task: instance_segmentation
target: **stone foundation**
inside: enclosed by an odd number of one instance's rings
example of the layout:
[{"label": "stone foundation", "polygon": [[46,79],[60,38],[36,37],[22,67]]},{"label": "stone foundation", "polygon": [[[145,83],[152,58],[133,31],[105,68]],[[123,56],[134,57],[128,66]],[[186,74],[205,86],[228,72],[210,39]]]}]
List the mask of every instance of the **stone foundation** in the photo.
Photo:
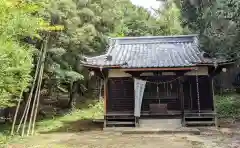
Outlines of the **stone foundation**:
[{"label": "stone foundation", "polygon": [[155,128],[160,129],[158,128],[164,129],[168,128],[172,129],[176,128],[180,128],[182,127],[181,120],[182,119],[140,119],[139,122],[140,123],[140,127],[145,128]]}]

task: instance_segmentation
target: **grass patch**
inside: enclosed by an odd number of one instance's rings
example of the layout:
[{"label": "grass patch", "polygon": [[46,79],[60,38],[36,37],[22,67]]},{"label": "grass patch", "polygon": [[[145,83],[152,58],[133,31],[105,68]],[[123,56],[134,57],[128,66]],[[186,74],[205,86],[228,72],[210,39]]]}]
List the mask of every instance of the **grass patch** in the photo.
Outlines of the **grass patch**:
[{"label": "grass patch", "polygon": [[94,102],[93,104],[89,104],[87,108],[81,109],[76,109],[70,113],[65,115],[61,117],[57,117],[52,119],[46,120],[41,121],[37,123],[37,126],[36,131],[39,132],[48,132],[56,130],[59,128],[63,127],[67,123],[72,123],[83,120],[96,119],[102,119],[103,117],[103,102]]},{"label": "grass patch", "polygon": [[218,115],[221,118],[231,118],[236,119],[240,117],[240,96],[237,94],[227,94],[229,95],[216,96],[216,107]]},{"label": "grass patch", "polygon": [[[83,122],[86,124],[81,124],[83,120],[84,121],[95,119],[102,119],[103,117],[103,102],[101,101],[96,101],[92,102],[91,100],[91,103],[87,102],[81,105],[83,109],[75,109],[70,113],[68,113],[65,115],[57,117],[53,117],[52,119],[43,120],[36,123],[36,133],[51,132],[57,132],[57,131],[61,132],[65,132],[69,131],[68,129],[72,128],[76,128],[75,131],[77,132],[86,127],[80,127],[83,126],[90,126],[88,122]],[[8,136],[10,135],[11,125],[1,125],[0,130],[0,148],[5,144],[10,142],[12,141],[21,140],[25,141],[19,136]]]}]

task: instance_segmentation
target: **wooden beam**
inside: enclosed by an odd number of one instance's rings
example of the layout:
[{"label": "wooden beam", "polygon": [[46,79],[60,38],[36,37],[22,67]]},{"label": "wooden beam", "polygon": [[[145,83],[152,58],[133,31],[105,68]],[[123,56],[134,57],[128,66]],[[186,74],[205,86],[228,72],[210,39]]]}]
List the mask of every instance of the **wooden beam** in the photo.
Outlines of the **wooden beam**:
[{"label": "wooden beam", "polygon": [[197,68],[198,67],[183,67],[181,68],[124,68],[119,70],[124,71],[180,71],[189,70],[193,70]]}]

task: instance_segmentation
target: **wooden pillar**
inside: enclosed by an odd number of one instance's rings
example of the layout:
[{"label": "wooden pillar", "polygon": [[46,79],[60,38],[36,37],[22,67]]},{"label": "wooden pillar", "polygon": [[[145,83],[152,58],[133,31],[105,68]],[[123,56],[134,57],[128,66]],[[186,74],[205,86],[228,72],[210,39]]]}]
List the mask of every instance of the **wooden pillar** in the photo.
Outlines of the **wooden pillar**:
[{"label": "wooden pillar", "polygon": [[107,107],[108,103],[107,103],[109,98],[108,97],[108,87],[109,89],[108,84],[108,71],[105,71],[103,72],[104,76],[104,127],[106,127],[106,122],[107,118],[106,120],[107,112]]},{"label": "wooden pillar", "polygon": [[218,129],[218,124],[217,111],[215,101],[216,103],[216,99],[214,91],[214,80],[212,76],[211,79],[212,90],[213,104],[214,111],[215,121],[215,125]]},{"label": "wooden pillar", "polygon": [[179,81],[179,92],[180,96],[179,94],[181,102],[181,107],[182,121],[182,125],[185,126],[184,111],[184,99],[183,86],[183,82],[184,82],[181,78]]},{"label": "wooden pillar", "polygon": [[182,126],[185,126],[185,120],[184,115],[185,117],[184,112],[184,91],[183,84],[186,80],[185,73],[188,71],[179,71],[181,72],[176,72],[177,76],[180,76],[181,77],[178,82],[179,86],[178,92],[178,96],[180,100],[181,108],[182,122]]},{"label": "wooden pillar", "polygon": [[109,79],[105,78],[104,83],[104,115],[108,114],[107,113],[107,107],[108,93],[108,80]]}]

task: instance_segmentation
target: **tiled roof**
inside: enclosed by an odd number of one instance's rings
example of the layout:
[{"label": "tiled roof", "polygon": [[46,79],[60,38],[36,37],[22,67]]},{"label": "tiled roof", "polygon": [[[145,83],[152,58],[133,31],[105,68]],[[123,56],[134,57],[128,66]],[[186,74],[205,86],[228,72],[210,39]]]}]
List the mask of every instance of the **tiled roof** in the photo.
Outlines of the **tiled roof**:
[{"label": "tiled roof", "polygon": [[208,58],[204,57],[203,52],[199,50],[198,43],[198,39],[196,35],[185,35],[183,36],[161,36],[131,37],[115,38],[111,38],[110,41],[109,47],[106,54],[94,57],[90,57],[86,58],[84,63],[85,65],[100,66],[104,67],[105,66],[120,66],[124,68],[142,68],[165,67],[184,67],[193,66],[197,64],[208,63],[213,63],[213,59]]}]

